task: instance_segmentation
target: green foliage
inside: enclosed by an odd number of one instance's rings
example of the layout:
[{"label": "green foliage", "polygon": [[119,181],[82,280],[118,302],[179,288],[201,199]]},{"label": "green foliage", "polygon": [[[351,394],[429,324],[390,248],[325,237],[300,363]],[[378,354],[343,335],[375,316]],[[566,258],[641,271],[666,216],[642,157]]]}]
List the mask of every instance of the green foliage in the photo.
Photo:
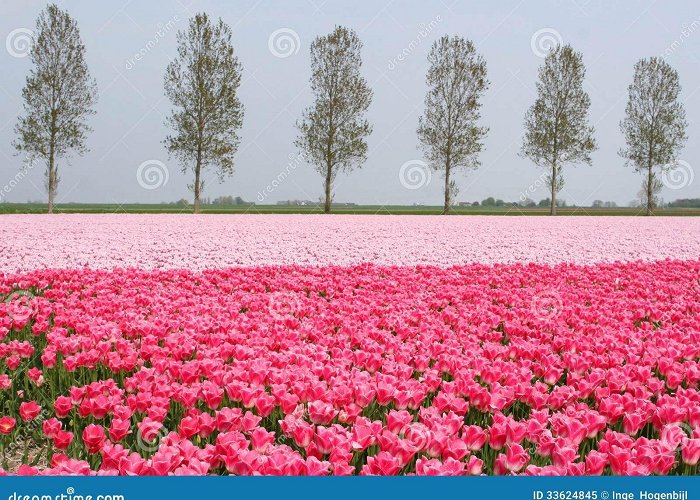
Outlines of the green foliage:
[{"label": "green foliage", "polygon": [[590,154],[597,149],[593,127],[588,124],[588,116],[590,105],[590,98],[583,88],[585,69],[582,54],[574,51],[570,45],[561,45],[550,51],[539,71],[539,78],[536,85],[537,99],[525,115],[525,136],[520,155],[549,170],[547,181],[551,192],[550,213],[556,214],[556,195],[564,185],[562,167],[567,164],[583,163],[591,165]]},{"label": "green foliage", "polygon": [[97,90],[95,81],[90,76],[85,58],[85,51],[76,22],[67,12],[60,9],[54,4],[50,4],[38,17],[30,56],[33,65],[22,91],[23,103],[23,113],[19,118],[15,130],[17,138],[13,144],[18,151],[24,153],[32,160],[39,158],[46,162],[46,185],[48,193],[48,212],[52,212],[59,181],[57,160],[68,156],[74,152],[82,156],[87,150],[86,143],[87,135],[91,130],[87,124],[87,117],[95,113],[93,107],[97,101]]},{"label": "green foliage", "polygon": [[166,137],[164,143],[170,155],[179,159],[183,165],[183,172],[191,168],[196,176],[192,188],[194,192],[194,211],[198,213],[200,206],[200,195],[203,188],[202,171],[206,166],[215,166],[220,180],[234,172],[234,157],[239,145],[238,131],[242,125],[244,110],[237,94],[240,83],[242,70],[232,46],[232,30],[220,19],[214,24],[206,14],[198,14],[190,20],[188,31],[177,32],[177,56],[167,67],[164,82],[165,93],[175,107],[165,122],[175,133]]},{"label": "green foliage", "polygon": [[432,45],[428,58],[430,65],[426,78],[428,89],[425,99],[425,110],[419,121],[417,133],[427,160],[433,168],[445,171],[444,214],[448,213],[457,192],[456,185],[450,178],[452,169],[461,167],[475,168],[480,165],[478,156],[483,147],[483,140],[489,128],[477,126],[480,118],[481,98],[488,85],[485,59],[477,53],[471,41],[459,36],[449,37],[445,35]]},{"label": "green foliage", "polygon": [[626,148],[621,150],[620,154],[635,170],[646,174],[642,188],[641,198],[648,215],[652,214],[656,204],[656,195],[663,186],[654,169],[663,171],[673,169],[679,152],[687,140],[686,131],[687,125],[684,106],[678,100],[681,89],[678,73],[666,61],[659,57],[646,58],[635,63],[633,83],[628,87],[629,95],[625,117],[619,125],[626,141]]},{"label": "green foliage", "polygon": [[362,43],[354,30],[339,26],[329,35],[317,37],[311,45],[311,73],[310,85],[314,98],[314,103],[304,111],[302,120],[296,124],[300,134],[294,143],[324,177],[325,199],[324,212],[330,212],[332,197],[332,185],[338,171],[349,171],[365,162],[367,155],[367,137],[372,133],[372,127],[364,116],[371,103],[373,92],[360,72],[362,63],[361,55]]}]

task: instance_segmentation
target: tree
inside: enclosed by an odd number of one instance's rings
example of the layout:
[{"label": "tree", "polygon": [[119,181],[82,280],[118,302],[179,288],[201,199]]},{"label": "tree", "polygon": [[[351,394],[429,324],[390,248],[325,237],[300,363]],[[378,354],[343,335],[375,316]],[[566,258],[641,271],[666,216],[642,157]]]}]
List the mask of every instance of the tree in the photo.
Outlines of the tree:
[{"label": "tree", "polygon": [[668,204],[669,207],[676,208],[700,208],[700,197],[695,199],[678,199]]},{"label": "tree", "polygon": [[310,85],[314,98],[314,103],[304,111],[302,120],[296,124],[300,134],[295,143],[311,161],[324,178],[325,199],[324,212],[329,213],[331,209],[332,187],[337,171],[350,171],[356,166],[361,166],[367,156],[367,138],[373,129],[364,116],[371,103],[373,93],[360,73],[362,62],[361,55],[362,43],[354,31],[338,25],[330,35],[317,37],[311,45],[311,73]]},{"label": "tree", "polygon": [[534,162],[538,166],[550,169],[547,179],[551,194],[550,203],[550,215],[556,215],[556,195],[564,185],[562,167],[567,164],[583,163],[591,165],[590,155],[597,147],[593,137],[594,129],[588,125],[588,115],[590,104],[590,98],[583,88],[585,73],[582,54],[574,51],[570,45],[559,46],[549,52],[539,70],[538,81],[536,85],[537,98],[534,104],[527,112],[525,118],[525,136],[520,155]]},{"label": "tree", "polygon": [[215,198],[212,203],[214,205],[218,205],[231,206],[235,204],[233,196],[222,196]]},{"label": "tree", "polygon": [[81,155],[88,151],[86,144],[87,133],[91,131],[86,118],[95,113],[93,107],[97,101],[97,87],[89,72],[85,58],[85,47],[82,42],[76,21],[54,4],[49,4],[37,19],[35,34],[30,54],[33,65],[22,91],[23,101],[23,113],[19,118],[15,130],[17,137],[13,144],[18,152],[24,152],[31,159],[40,158],[46,161],[46,186],[48,194],[48,213],[52,213],[59,180],[58,171],[58,160],[69,156],[74,152]]},{"label": "tree", "polygon": [[656,207],[658,207],[660,199],[659,194],[663,187],[663,183],[656,175],[652,174],[653,175],[644,177],[641,188],[638,194],[640,206],[646,209],[646,215],[650,215]]},{"label": "tree", "polygon": [[433,43],[428,58],[430,65],[426,78],[428,89],[425,99],[425,112],[420,118],[417,132],[422,148],[431,167],[436,170],[443,170],[445,179],[443,214],[448,214],[454,197],[457,193],[457,185],[451,178],[452,170],[462,167],[469,168],[477,168],[480,164],[478,156],[483,147],[482,141],[489,129],[477,125],[480,116],[481,98],[489,83],[486,77],[486,63],[483,57],[477,53],[472,42],[459,36],[449,37],[445,35]]},{"label": "tree", "polygon": [[234,52],[231,28],[220,19],[214,24],[206,14],[200,13],[190,20],[188,30],[177,32],[177,56],[167,67],[164,82],[165,93],[175,107],[165,123],[176,133],[165,138],[164,143],[170,155],[181,160],[183,173],[190,167],[195,175],[194,184],[190,186],[194,193],[194,213],[200,212],[200,196],[203,189],[202,173],[205,167],[216,166],[219,182],[234,171],[234,157],[239,145],[238,131],[242,126],[244,110],[237,94],[240,83],[242,69]]},{"label": "tree", "polygon": [[674,169],[677,159],[677,155],[687,139],[686,133],[687,123],[685,119],[685,111],[678,99],[681,89],[678,73],[664,59],[657,57],[645,58],[635,64],[633,81],[629,88],[629,98],[626,108],[626,115],[619,125],[625,137],[627,148],[620,151],[620,155],[639,172],[646,173],[646,178],[642,187],[647,191],[643,197],[647,215],[652,215],[654,210],[656,195],[662,187],[654,169],[665,171]]}]

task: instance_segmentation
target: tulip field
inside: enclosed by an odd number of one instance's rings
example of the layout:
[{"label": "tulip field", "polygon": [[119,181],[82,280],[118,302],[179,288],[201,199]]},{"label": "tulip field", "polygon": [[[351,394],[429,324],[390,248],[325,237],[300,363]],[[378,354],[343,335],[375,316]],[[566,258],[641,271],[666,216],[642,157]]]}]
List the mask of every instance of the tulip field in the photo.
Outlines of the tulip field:
[{"label": "tulip field", "polygon": [[694,218],[574,218],[386,216],[304,216],[77,215],[73,216],[2,216],[0,226],[0,474],[89,475],[697,475],[700,452],[700,222]]}]

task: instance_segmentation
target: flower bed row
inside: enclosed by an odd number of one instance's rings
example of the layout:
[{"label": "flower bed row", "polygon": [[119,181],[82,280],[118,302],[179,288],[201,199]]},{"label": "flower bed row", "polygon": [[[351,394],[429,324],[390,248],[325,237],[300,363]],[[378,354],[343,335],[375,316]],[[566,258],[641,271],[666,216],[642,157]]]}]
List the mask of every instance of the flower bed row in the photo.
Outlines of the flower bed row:
[{"label": "flower bed row", "polygon": [[[65,269],[131,267],[143,269],[189,269],[195,271],[241,266],[296,265],[334,265],[351,266],[369,262],[382,265],[432,265],[440,267],[478,263],[484,264],[534,262],[545,264],[571,263],[588,265],[603,262],[673,259],[697,259],[700,254],[700,217],[619,217],[461,216],[455,217],[404,215],[397,217],[382,215],[303,215],[293,214],[251,215],[107,214],[4,215],[0,227],[0,271],[13,272],[50,268]],[[36,242],[52,241],[60,234],[61,244],[47,245]],[[582,216],[587,209],[579,209]]]},{"label": "flower bed row", "polygon": [[4,469],[23,474],[543,474],[695,474],[700,456],[700,261],[661,261],[594,265],[471,265],[448,268],[361,266],[232,268],[213,271],[51,270],[4,276],[0,283],[0,436]]}]

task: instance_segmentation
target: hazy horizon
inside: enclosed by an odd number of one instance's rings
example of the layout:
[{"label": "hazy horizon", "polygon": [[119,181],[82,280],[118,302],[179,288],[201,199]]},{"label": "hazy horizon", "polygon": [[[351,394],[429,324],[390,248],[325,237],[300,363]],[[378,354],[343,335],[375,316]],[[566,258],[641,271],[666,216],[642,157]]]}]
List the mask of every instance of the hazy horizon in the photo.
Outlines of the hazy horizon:
[{"label": "hazy horizon", "polygon": [[[664,187],[660,195],[667,201],[679,198],[700,198],[700,178],[689,182],[697,169],[700,108],[700,4],[688,1],[664,4],[655,0],[630,3],[583,0],[535,2],[505,1],[497,4],[457,1],[449,2],[387,1],[355,3],[328,0],[278,1],[216,1],[90,2],[86,0],[61,0],[57,3],[77,20],[100,95],[88,141],[89,153],[59,163],[60,182],[56,203],[158,203],[191,197],[192,174],[168,156],[161,142],[169,130],[163,124],[171,105],[163,93],[163,73],[175,53],[176,31],[186,29],[189,17],[202,11],[231,25],[234,46],[244,70],[240,96],[246,112],[234,174],[219,185],[214,169],[206,170],[204,198],[229,195],[264,204],[290,199],[317,200],[322,193],[322,179],[313,167],[298,159],[295,122],[310,103],[308,50],[312,40],[341,24],[356,30],[363,42],[363,72],[375,94],[367,116],[375,129],[369,140],[368,162],[360,169],[337,176],[334,201],[373,205],[442,204],[442,175],[405,177],[422,159],[415,132],[425,93],[426,55],[433,41],[444,34],[466,36],[486,58],[491,85],[483,100],[482,123],[490,128],[479,170],[462,171],[457,177],[461,191],[456,201],[480,201],[489,196],[513,202],[524,193],[536,201],[548,197],[547,186],[539,186],[542,170],[517,155],[523,136],[523,116],[535,98],[534,85],[545,48],[552,40],[568,43],[583,54],[587,69],[586,88],[591,98],[591,120],[600,149],[593,154],[593,166],[565,167],[565,186],[558,196],[569,204],[588,205],[597,199],[626,205],[637,196],[642,180],[616,153],[625,144],[619,129],[635,62],[642,57],[663,55],[679,73],[687,115],[689,140],[680,155],[688,174],[681,190]],[[12,147],[24,80],[31,64],[26,54],[26,30],[34,28],[36,17],[48,1],[3,2],[0,31],[6,46],[0,48],[2,111],[0,122],[0,201],[17,202],[46,199],[42,164],[16,180],[23,163]],[[150,168],[161,169],[163,176],[144,179]],[[283,179],[271,190],[265,189],[284,172]]]}]

